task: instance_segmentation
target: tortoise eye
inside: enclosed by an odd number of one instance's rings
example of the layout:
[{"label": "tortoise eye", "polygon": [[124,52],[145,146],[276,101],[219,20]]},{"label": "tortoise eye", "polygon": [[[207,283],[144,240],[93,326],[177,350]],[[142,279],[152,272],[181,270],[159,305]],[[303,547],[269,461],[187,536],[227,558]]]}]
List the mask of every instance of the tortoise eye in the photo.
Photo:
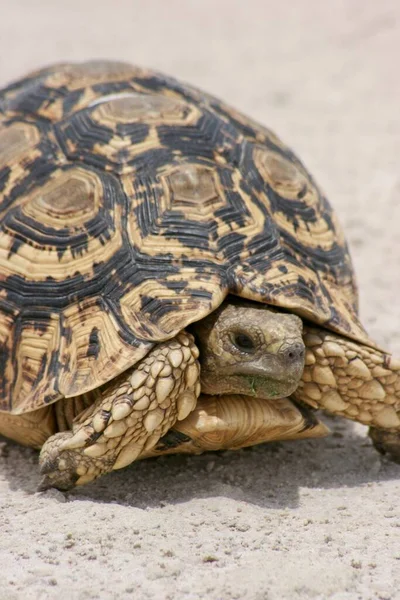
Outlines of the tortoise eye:
[{"label": "tortoise eye", "polygon": [[255,349],[255,344],[252,338],[248,335],[244,333],[240,332],[233,335],[233,342],[237,349],[238,349],[242,352],[252,353]]}]

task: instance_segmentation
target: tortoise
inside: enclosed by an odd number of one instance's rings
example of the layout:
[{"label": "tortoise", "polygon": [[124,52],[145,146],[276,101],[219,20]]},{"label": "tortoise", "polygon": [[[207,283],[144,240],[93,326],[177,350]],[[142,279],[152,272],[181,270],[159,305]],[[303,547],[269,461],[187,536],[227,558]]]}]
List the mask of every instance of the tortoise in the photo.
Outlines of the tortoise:
[{"label": "tortoise", "polygon": [[70,489],[145,457],[176,452],[199,453],[206,450],[237,448],[276,439],[297,439],[327,435],[328,429],[316,416],[317,408],[366,424],[378,449],[400,458],[400,363],[374,344],[359,321],[357,288],[348,246],[336,216],[320,188],[294,153],[272,132],[212,96],[159,73],[120,62],[92,61],[73,64],[57,64],[32,73],[0,91],[0,411],[0,433],[22,444],[41,449],[42,488]]}]

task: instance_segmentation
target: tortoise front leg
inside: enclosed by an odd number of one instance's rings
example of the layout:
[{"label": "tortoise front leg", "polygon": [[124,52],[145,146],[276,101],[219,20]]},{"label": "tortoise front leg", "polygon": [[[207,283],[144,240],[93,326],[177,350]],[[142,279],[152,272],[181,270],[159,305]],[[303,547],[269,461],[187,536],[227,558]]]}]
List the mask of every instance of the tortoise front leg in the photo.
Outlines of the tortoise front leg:
[{"label": "tortoise front leg", "polygon": [[330,332],[314,327],[304,326],[304,341],[307,349],[303,376],[299,386],[294,395],[298,399],[316,408],[322,408],[334,414],[358,421],[371,427],[371,437],[379,450],[388,452],[395,458],[400,458],[400,361],[376,349],[362,345]]},{"label": "tortoise front leg", "polygon": [[159,344],[137,365],[94,393],[94,402],[75,419],[72,430],[55,434],[44,444],[40,456],[41,472],[44,476],[40,490],[52,487],[65,490],[91,481],[103,474],[126,466],[151,449],[174,424],[176,420],[182,420],[195,408],[200,389],[199,379],[198,352],[191,335],[182,332],[175,339]]}]

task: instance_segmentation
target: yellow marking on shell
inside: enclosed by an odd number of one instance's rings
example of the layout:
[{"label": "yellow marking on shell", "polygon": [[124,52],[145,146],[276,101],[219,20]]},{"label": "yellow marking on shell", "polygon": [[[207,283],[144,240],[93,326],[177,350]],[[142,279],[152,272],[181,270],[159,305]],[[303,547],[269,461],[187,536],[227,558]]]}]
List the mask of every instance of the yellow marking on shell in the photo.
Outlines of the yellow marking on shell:
[{"label": "yellow marking on shell", "polygon": [[[147,254],[160,254],[160,237],[162,237],[162,250],[179,258],[186,254],[188,247],[176,237],[163,235],[168,226],[163,220],[163,215],[177,211],[179,215],[183,212],[187,220],[194,220],[215,225],[215,233],[207,243],[207,248],[202,244],[192,246],[190,254],[193,259],[210,260],[217,264],[226,264],[226,255],[220,248],[219,241],[234,230],[239,228],[241,234],[249,238],[262,233],[266,216],[253,196],[243,191],[242,176],[239,171],[232,169],[231,176],[235,192],[242,197],[243,208],[240,212],[241,224],[237,224],[234,219],[229,220],[218,215],[219,209],[226,209],[229,205],[226,188],[216,172],[202,165],[195,165],[191,163],[185,163],[175,167],[168,165],[166,169],[160,172],[161,190],[157,185],[153,192],[156,198],[149,198],[149,202],[155,205],[158,217],[152,224],[151,232],[146,228],[145,236],[138,220],[138,211],[134,209],[140,206],[142,199],[131,177],[124,177],[122,182],[126,193],[132,203],[132,208],[129,212],[128,227],[129,236],[133,244]],[[242,260],[251,254],[245,247],[241,253]],[[182,220],[182,234],[186,231]],[[175,193],[179,197],[175,203]],[[183,271],[182,278],[186,275]]]},{"label": "yellow marking on shell", "polygon": [[[169,335],[174,335],[182,329],[182,322],[192,319],[194,312],[199,320],[207,315],[212,310],[221,303],[226,294],[226,290],[221,290],[219,278],[213,275],[208,279],[195,278],[199,275],[194,268],[182,268],[180,275],[176,277],[176,281],[181,281],[186,279],[192,282],[190,286],[192,290],[198,286],[205,292],[209,292],[211,299],[211,304],[208,299],[204,302],[199,301],[192,292],[183,291],[178,295],[172,290],[161,284],[155,279],[147,280],[134,287],[121,298],[120,303],[122,315],[138,338],[146,339],[150,337],[156,339],[162,339]],[[168,311],[159,318],[157,322],[152,321],[143,309],[142,302],[143,297],[150,297],[157,298],[162,302],[176,306],[176,310]],[[160,253],[160,241],[159,239],[157,253]],[[147,329],[141,327],[144,322]]]},{"label": "yellow marking on shell", "polygon": [[40,134],[37,127],[32,124],[15,122],[6,126],[2,125],[0,131],[0,169],[15,161],[24,159],[35,145],[40,141]]},{"label": "yellow marking on shell", "polygon": [[[138,77],[142,77],[147,74],[146,70],[133,66],[129,64],[115,61],[88,61],[78,64],[74,64],[58,65],[56,70],[52,72],[45,78],[44,82],[46,86],[54,89],[64,87],[71,91],[80,89],[80,94],[74,107],[74,111],[78,111],[88,106],[94,101],[105,95],[101,88],[96,90],[96,84],[111,82],[125,82],[131,78]],[[55,99],[50,103],[46,101],[36,110],[37,114],[53,121],[60,121],[64,115],[64,94],[60,97]]]},{"label": "yellow marking on shell", "polygon": [[[64,326],[69,327],[73,337],[70,342],[63,339],[59,354],[68,358],[70,370],[59,373],[59,388],[61,393],[67,397],[81,394],[90,389],[97,388],[102,384],[115,378],[117,374],[129,368],[144,356],[148,350],[148,344],[141,347],[135,347],[123,341],[113,315],[104,304],[101,298],[91,298],[78,304],[71,305],[64,312]],[[97,356],[88,356],[88,348],[91,332],[97,329],[98,335]]]},{"label": "yellow marking on shell", "polygon": [[[274,265],[268,272],[268,284],[274,287],[273,292],[270,296],[266,298],[265,293],[265,274],[253,269],[244,261],[237,264],[233,270],[235,278],[241,284],[239,289],[241,297],[246,297],[254,301],[267,302],[274,305],[294,311],[301,316],[314,322],[320,320],[325,322],[331,318],[331,307],[329,302],[322,296],[318,299],[321,301],[316,312],[315,299],[303,297],[299,299],[298,295],[287,295],[287,288],[292,285],[295,287],[299,285],[299,278],[303,278],[307,285],[311,287],[320,287],[320,281],[316,274],[310,269],[301,263],[297,264],[295,269],[289,269],[288,273],[283,273],[279,270],[279,266],[284,266],[287,270],[287,261],[277,262]],[[352,323],[355,319],[351,317]]]},{"label": "yellow marking on shell", "polygon": [[36,188],[23,207],[24,214],[30,218],[55,229],[65,230],[67,228],[75,229],[81,226],[90,219],[94,218],[100,208],[103,190],[100,178],[94,172],[78,167],[73,167],[66,170],[59,170],[52,174],[44,186]]},{"label": "yellow marking on shell", "polygon": [[[107,230],[109,237],[106,244],[102,243],[102,237],[89,237],[87,248],[67,246],[61,256],[52,238],[48,244],[40,245],[35,242],[23,243],[9,256],[10,251],[15,240],[12,219],[8,229],[3,230],[0,237],[0,269],[4,275],[19,275],[29,280],[43,281],[50,277],[57,281],[64,281],[67,275],[74,276],[78,271],[86,280],[94,276],[94,264],[109,261],[122,246],[122,230],[120,226],[121,206],[116,206],[113,213],[115,227],[111,230],[106,220],[102,229]],[[80,229],[87,234],[84,224],[91,218],[96,216],[103,188],[94,189],[101,184],[97,176],[90,171],[75,167],[65,172],[57,171],[43,186],[36,186],[27,196],[20,199],[22,216],[61,230],[69,227],[71,231],[71,242]],[[93,184],[92,191],[84,191],[86,185],[91,185],[90,180]],[[71,206],[64,202],[66,197],[71,200]],[[51,212],[47,207],[47,203],[53,204]],[[81,243],[78,236],[76,243]],[[66,190],[71,190],[69,195]]]},{"label": "yellow marking on shell", "polygon": [[77,63],[71,63],[57,66],[57,70],[49,74],[45,80],[46,86],[53,88],[65,87],[72,91],[79,89],[86,86],[90,86],[102,83],[124,81],[128,79],[145,75],[146,71],[143,69],[122,61],[102,60],[95,59]]},{"label": "yellow marking on shell", "polygon": [[[150,94],[147,90],[144,94],[136,82],[135,87],[143,93],[124,92],[101,96],[92,89],[85,89],[85,99],[79,98],[78,108],[89,105],[93,107],[92,116],[93,120],[98,122],[100,126],[105,126],[119,132],[108,144],[98,144],[94,150],[112,160],[113,148],[117,150],[123,147],[130,151],[131,157],[136,153],[144,151],[146,146],[152,147],[159,146],[156,125],[178,125],[182,126],[193,125],[197,122],[202,113],[201,109],[184,101],[180,97],[169,90],[165,90],[165,94]],[[117,129],[119,124],[129,124],[141,121],[151,125],[150,133],[145,142],[133,144],[129,135],[125,136]],[[121,170],[125,172],[131,171],[132,167],[125,166]]]},{"label": "yellow marking on shell", "polygon": [[[118,363],[118,367],[122,366],[121,365],[121,363]],[[98,80],[97,78],[96,81]],[[102,356],[101,358],[103,358]],[[93,379],[95,379],[94,377]],[[97,76],[96,75],[96,77],[97,77]],[[179,312],[179,311],[178,310],[178,312]],[[180,316],[180,315],[179,314],[179,316]],[[120,350],[121,352],[121,349]],[[88,369],[89,371],[89,368]]]},{"label": "yellow marking on shell", "polygon": [[175,168],[166,175],[162,180],[169,189],[164,189],[164,194],[170,196],[170,201],[173,207],[177,210],[190,211],[190,219],[205,221],[212,219],[218,206],[225,203],[225,198],[221,193],[215,177],[214,169],[201,165],[191,164],[189,163]]},{"label": "yellow marking on shell", "polygon": [[164,95],[148,94],[126,93],[124,94],[102,102],[97,101],[96,106],[92,113],[92,118],[102,124],[114,129],[117,124],[122,124],[140,122],[149,123],[157,125],[186,125],[195,123],[201,114],[198,108],[179,99],[169,97]]},{"label": "yellow marking on shell", "polygon": [[270,129],[262,125],[246,115],[244,115],[239,111],[233,107],[225,104],[224,108],[224,112],[243,125],[247,128],[250,126],[255,130],[255,137],[247,132],[244,137],[253,141],[263,142],[268,141],[272,142],[276,147],[281,148],[284,152],[288,152],[288,148],[276,134]]},{"label": "yellow marking on shell", "polygon": [[[60,396],[56,391],[56,373],[50,369],[50,360],[45,361],[44,358],[57,351],[61,342],[61,338],[59,326],[59,315],[50,313],[47,320],[38,318],[35,322],[31,320],[21,320],[21,325],[19,331],[18,350],[15,355],[14,364],[7,363],[6,372],[9,377],[15,368],[15,374],[12,387],[13,397],[13,412],[17,414],[41,407],[37,399],[43,398],[45,394],[56,398]],[[11,333],[13,329],[12,322],[6,317],[1,317],[0,322],[0,338],[6,343],[1,347],[5,349],[12,340]],[[32,396],[32,383],[38,380],[34,398]],[[8,334],[5,328],[9,326]]]},{"label": "yellow marking on shell", "polygon": [[322,218],[322,207],[319,192],[301,165],[281,154],[264,147],[259,146],[254,149],[253,156],[255,164],[261,175],[278,194],[288,200],[299,201],[299,196],[304,205],[315,211],[315,220],[297,218],[295,225],[286,213],[275,211],[274,216],[275,221],[279,227],[290,233],[306,247],[330,249],[336,243],[343,244],[344,238],[341,228],[335,220],[331,227],[326,220]]},{"label": "yellow marking on shell", "polygon": [[[113,166],[113,170],[123,175],[131,175],[135,170],[135,157],[148,151],[161,146],[158,136],[157,128],[154,126],[149,128],[147,137],[140,143],[133,144],[130,136],[122,138],[116,134],[106,143],[95,143],[91,152],[106,159],[111,162]],[[79,152],[79,146],[73,150]],[[124,151],[122,157],[120,151]]]}]

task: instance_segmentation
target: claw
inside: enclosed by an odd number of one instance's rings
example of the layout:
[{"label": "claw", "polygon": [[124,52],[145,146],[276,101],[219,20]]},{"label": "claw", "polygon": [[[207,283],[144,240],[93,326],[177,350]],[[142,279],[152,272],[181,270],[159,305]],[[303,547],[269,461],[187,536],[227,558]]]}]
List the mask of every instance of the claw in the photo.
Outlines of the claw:
[{"label": "claw", "polygon": [[40,464],[40,474],[42,475],[46,475],[51,473],[55,471],[58,467],[58,463],[57,459],[53,458],[48,458],[47,460]]},{"label": "claw", "polygon": [[51,480],[46,476],[42,478],[37,487],[37,492],[44,492],[52,488],[54,486],[51,484]]},{"label": "claw", "polygon": [[53,488],[64,492],[70,490],[75,487],[77,480],[78,482],[79,476],[74,474],[67,476],[64,474],[56,473],[55,474],[58,478],[54,478],[50,475],[45,475],[41,480],[36,491],[43,492]]}]

